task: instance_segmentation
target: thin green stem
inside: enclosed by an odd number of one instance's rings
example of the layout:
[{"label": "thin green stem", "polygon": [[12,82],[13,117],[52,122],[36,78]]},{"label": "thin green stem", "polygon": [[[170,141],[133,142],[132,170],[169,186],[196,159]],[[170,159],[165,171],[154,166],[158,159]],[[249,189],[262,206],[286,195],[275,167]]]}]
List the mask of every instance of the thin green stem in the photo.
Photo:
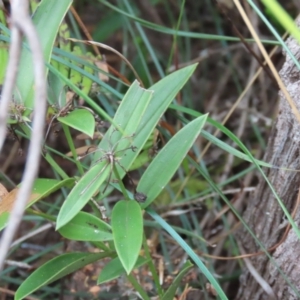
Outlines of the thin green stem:
[{"label": "thin green stem", "polygon": [[[105,245],[105,243],[99,241],[97,242],[92,242],[92,244],[96,246],[98,248],[102,250],[107,252],[111,252],[112,250],[108,247]],[[115,256],[111,256],[112,258]],[[114,251],[113,253],[115,253]]]},{"label": "thin green stem", "polygon": [[117,169],[115,163],[113,163],[113,170],[115,175],[117,179],[123,195],[124,196],[126,200],[130,200],[130,198],[126,189],[124,185]]},{"label": "thin green stem", "polygon": [[139,283],[138,282],[135,277],[131,274],[130,274],[128,275],[127,276],[127,277],[130,282],[138,293],[139,293],[143,300],[150,300],[150,298]]},{"label": "thin green stem", "polygon": [[62,179],[68,179],[69,177],[64,171],[56,162],[49,153],[46,153],[46,155],[44,157],[46,160],[57,173],[57,174],[61,176]]},{"label": "thin green stem", "polygon": [[184,10],[185,2],[185,0],[183,0],[181,4],[180,13],[176,27],[176,32],[173,36],[173,42],[169,59],[167,67],[167,71],[169,69],[172,62],[173,57],[175,50],[176,45],[177,47],[177,32],[179,29],[181,22]]},{"label": "thin green stem", "polygon": [[62,123],[61,124],[66,138],[71,151],[73,156],[75,159],[75,163],[81,175],[85,174],[82,166],[80,162],[80,161],[77,160],[77,155],[73,140],[71,135],[70,130],[68,126]]},{"label": "thin green stem", "polygon": [[27,208],[26,211],[27,213],[37,216],[41,217],[49,221],[54,222],[56,221],[56,218],[48,214],[46,214],[42,212],[40,212],[30,208]]}]

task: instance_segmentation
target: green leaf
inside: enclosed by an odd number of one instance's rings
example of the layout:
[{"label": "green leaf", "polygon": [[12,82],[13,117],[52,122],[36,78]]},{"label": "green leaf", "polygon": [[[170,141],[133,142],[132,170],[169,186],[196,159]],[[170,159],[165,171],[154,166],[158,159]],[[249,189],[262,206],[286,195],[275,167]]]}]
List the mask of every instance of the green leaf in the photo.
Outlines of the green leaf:
[{"label": "green leaf", "polygon": [[137,189],[138,192],[144,193],[147,197],[147,201],[141,205],[144,208],[154,201],[164,188],[172,177],[187,154],[197,137],[200,133],[207,119],[207,115],[204,115],[199,117],[188,124],[177,133],[156,156],[146,170],[139,182]]},{"label": "green leaf", "polygon": [[[32,193],[26,207],[27,208],[43,198],[44,198],[56,191],[62,187],[71,187],[74,183],[74,179],[70,178],[62,181],[51,179],[45,179],[39,178],[41,179],[36,179],[33,186]],[[19,190],[19,187],[13,190],[2,199],[0,203],[0,231],[6,227],[10,214],[13,205]]]},{"label": "green leaf", "polygon": [[61,227],[65,225],[79,213],[79,212],[91,198],[99,189],[102,184],[108,176],[111,170],[108,161],[104,160],[92,167],[80,180],[75,186],[69,194],[64,202],[60,211],[57,218],[56,230],[60,229]]},{"label": "green leaf", "polygon": [[[123,132],[116,131],[112,133],[113,128],[109,129],[99,146],[103,150],[95,154],[94,163],[102,156],[105,151],[112,151],[112,146],[115,153],[120,151],[129,146],[131,142],[138,149],[134,152],[129,150],[118,160],[124,169],[128,170],[138,154],[140,150],[147,141],[160,118],[176,95],[191,75],[196,67],[196,64],[182,69],[167,76],[152,87],[150,91],[143,89],[135,82],[127,92],[114,118],[114,123],[119,125]],[[105,169],[103,164],[98,164],[89,170],[80,180],[68,196],[59,213],[57,221],[57,229],[63,226],[71,220],[82,208],[100,187],[110,172],[108,163]],[[124,176],[125,172],[117,163],[116,165],[117,170],[121,178]],[[135,134],[132,139],[126,138],[120,141],[123,133],[128,134]],[[101,171],[101,176],[94,181],[95,176]],[[115,177],[113,173],[112,177]]]},{"label": "green leaf", "polygon": [[[126,272],[118,256],[115,258],[110,261],[110,262],[105,265],[100,274],[97,281],[97,284],[101,284],[112,280],[117,278]],[[143,257],[139,256],[137,260],[133,269],[139,268],[141,266],[145,264],[148,260]]]},{"label": "green leaf", "polygon": [[93,114],[89,111],[85,109],[76,109],[65,116],[63,117],[58,117],[57,120],[62,123],[79,131],[86,134],[92,138],[94,133],[95,127],[95,120]]},{"label": "green leaf", "polygon": [[[124,132],[117,131],[116,132],[112,125],[103,138],[99,146],[101,151],[95,153],[93,161],[95,163],[105,155],[105,152],[112,151],[115,153],[122,151],[124,148],[128,147],[131,142],[131,138],[122,138],[123,133],[131,134],[135,133],[136,128],[143,113],[145,109],[145,104],[150,103],[149,102],[153,93],[141,88],[136,81],[129,89],[126,94],[115,116],[114,120]],[[68,223],[71,219],[75,217],[84,206],[101,186],[112,170],[112,162],[108,162],[106,158],[102,162],[98,163],[93,167],[83,176],[70,193],[64,203],[58,215],[56,230]],[[125,171],[121,168],[119,164],[115,164],[121,177],[125,174]],[[120,158],[120,164],[126,169],[130,166],[122,164],[122,158]],[[128,151],[127,155],[134,151]],[[133,121],[128,122],[130,117]],[[134,122],[138,122],[137,124],[132,123]],[[114,174],[111,175],[114,179]]]},{"label": "green leaf", "polygon": [[143,231],[143,223],[142,212],[139,204],[135,201],[128,201],[122,200],[117,203],[114,207],[112,212],[111,221],[113,232],[113,236],[116,250],[119,258],[128,275],[131,272],[137,260],[141,247],[142,243]]},{"label": "green leaf", "polygon": [[24,298],[29,295],[43,286],[51,283],[89,264],[105,257],[111,256],[114,253],[104,252],[99,253],[70,253],[64,254],[53,259],[49,261],[35,271],[27,278],[25,280],[18,289],[15,295],[15,300],[19,300]]},{"label": "green leaf", "polygon": [[[128,170],[130,167],[126,160],[123,164],[123,158],[131,157],[136,154],[133,150],[128,147],[135,146],[134,140],[137,127],[152,96],[152,92],[144,89],[139,86],[138,82],[134,82],[127,92],[122,101],[120,106],[117,111],[114,118],[114,124],[118,124],[118,128],[111,126],[102,139],[99,145],[101,151],[97,151],[94,156],[93,161],[94,163],[109,152],[118,160],[118,163],[111,162],[109,163],[114,164],[121,178],[125,175],[124,169]],[[93,180],[93,175],[87,175],[91,172],[93,172],[92,169],[87,172],[86,176],[92,180]],[[115,173],[113,173],[111,180],[116,179]],[[128,163],[132,163],[132,158]],[[77,185],[81,185],[80,181]],[[84,200],[88,201],[90,198]],[[123,150],[127,148],[127,151]]]},{"label": "green leaf", "polygon": [[64,237],[68,239],[80,241],[105,241],[112,240],[111,226],[106,223],[98,218],[88,213],[84,212],[79,212],[70,222],[61,228],[60,227],[59,233]]},{"label": "green leaf", "polygon": [[[157,123],[177,94],[187,81],[194,71],[198,64],[194,64],[194,65],[181,69],[167,76],[151,87],[147,90],[141,88],[136,80],[127,92],[114,118],[114,122],[120,125],[125,134],[135,134],[132,138],[132,143],[137,148],[135,152],[129,151],[119,159],[120,164],[127,170],[128,170],[153,132]],[[99,146],[103,149],[110,149],[106,142],[110,139],[106,137],[111,136],[111,144],[114,145],[122,136],[122,134],[117,132],[112,135],[110,131],[114,128],[108,131]],[[118,146],[116,150],[118,151],[127,147],[128,147],[129,141],[123,140]],[[122,179],[124,175],[124,170],[117,165],[118,171]]]},{"label": "green leaf", "polygon": [[131,165],[129,170],[132,171],[138,169],[143,166],[147,163],[153,158],[150,157],[149,150],[149,149],[142,151]]},{"label": "green leaf", "polygon": [[[222,149],[235,156],[245,160],[251,162],[251,164],[254,160],[258,165],[270,168],[274,167],[273,165],[263,161],[258,160],[238,150],[222,141],[203,129],[201,132],[201,136],[202,136],[206,139]],[[224,126],[216,121],[208,117],[207,122],[222,132],[238,145],[241,147],[240,144],[239,139],[229,130]],[[173,104],[169,107],[177,111],[179,111],[194,117],[198,117],[204,115],[200,113],[188,108],[182,106],[174,105]],[[284,169],[289,170],[286,168],[281,167]]]},{"label": "green leaf", "polygon": [[152,133],[160,119],[174,99],[177,94],[191,76],[198,64],[195,64],[179,70],[167,76],[149,88],[153,92],[153,96],[142,118],[134,137],[134,145],[137,149],[137,151],[122,158],[122,165],[130,167],[133,162],[136,158],[140,150],[142,149]]},{"label": "green leaf", "polygon": [[2,212],[2,207],[0,207],[1,208],[0,221],[0,231],[4,229],[7,225],[9,220],[10,214],[10,212],[5,210],[3,211]]},{"label": "green leaf", "polygon": [[[125,155],[121,157],[119,161],[122,166],[126,169],[128,169],[136,156],[139,151],[139,145],[136,145],[135,141],[135,137],[137,133],[137,129],[143,117],[146,112],[148,106],[153,95],[153,91],[142,89],[136,80],[130,87],[127,92],[122,101],[114,117],[114,123],[119,125],[119,126],[122,131],[117,131],[113,126],[106,132],[105,137],[100,141],[99,147],[106,150],[110,150],[111,146],[118,144],[115,151],[119,151],[129,146],[132,141],[137,148],[136,152],[129,152]],[[124,170],[117,165],[118,171],[122,179],[125,173]],[[129,136],[132,138],[124,138]],[[97,155],[95,155],[95,159],[97,159]]]},{"label": "green leaf", "polygon": [[289,14],[278,2],[279,1],[271,0],[261,0],[270,11],[279,23],[300,43],[300,31],[296,24],[294,20]]},{"label": "green leaf", "polygon": [[33,193],[37,195],[35,199],[34,200],[35,202],[47,196],[56,191],[62,187],[71,187],[74,183],[75,180],[73,178],[69,178],[64,180],[58,180],[43,178],[39,178],[35,180],[33,187]]},{"label": "green leaf", "polygon": [[[2,85],[4,81],[6,70],[7,65],[8,61],[8,47],[6,43],[2,42],[0,42],[0,84]],[[1,11],[1,15],[3,12],[4,11]]]},{"label": "green leaf", "polygon": [[[33,20],[41,42],[45,62],[49,63],[50,61],[53,45],[61,23],[72,2],[71,0],[52,1],[44,0],[41,2],[33,16]],[[17,89],[14,95],[15,99],[19,99],[18,103],[24,103],[27,108],[33,109],[34,80],[34,74],[32,66],[34,58],[33,57],[27,46],[22,48],[21,58],[19,66],[19,70],[17,80]]]},{"label": "green leaf", "polygon": [[189,261],[187,261],[183,267],[183,268],[172,283],[171,285],[161,299],[161,300],[165,300],[174,299],[176,291],[181,281],[184,276],[193,266],[193,264]]},{"label": "green leaf", "polygon": [[128,90],[121,103],[114,117],[114,121],[124,130],[125,134],[130,134],[135,133],[138,126],[145,113],[148,106],[153,95],[153,91],[148,89],[141,88],[139,83],[136,79]]}]

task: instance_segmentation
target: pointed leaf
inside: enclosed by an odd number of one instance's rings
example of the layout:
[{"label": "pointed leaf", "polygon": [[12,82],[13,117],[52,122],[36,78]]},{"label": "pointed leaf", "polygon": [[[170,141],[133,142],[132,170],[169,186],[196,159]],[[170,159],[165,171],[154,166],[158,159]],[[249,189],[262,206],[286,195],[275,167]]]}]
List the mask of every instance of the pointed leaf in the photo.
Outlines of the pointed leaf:
[{"label": "pointed leaf", "polygon": [[[102,283],[110,281],[117,278],[126,272],[118,256],[115,258],[110,261],[110,262],[105,265],[100,274],[97,281],[97,284],[102,284]],[[144,265],[148,261],[146,258],[139,256],[137,260],[133,269],[139,268],[140,266]]]},{"label": "pointed leaf", "polygon": [[32,273],[21,285],[18,289],[15,295],[15,300],[19,300],[31,294],[38,289],[43,286],[51,283],[85,266],[102,258],[107,257],[113,254],[109,252],[102,252],[100,253],[70,253],[64,254],[53,259],[49,261],[45,264]]},{"label": "pointed leaf", "polygon": [[[29,198],[26,208],[30,207],[32,205],[43,198],[47,197],[47,196],[56,191],[62,187],[71,187],[74,183],[74,179],[70,178],[62,181],[50,179],[45,179],[39,178],[41,179],[36,179],[33,186],[32,193]],[[1,199],[0,204],[0,232],[6,226],[10,215],[10,212],[13,206],[17,196],[18,190],[19,192],[19,187],[8,193]]]},{"label": "pointed leaf", "polygon": [[117,203],[114,207],[112,212],[111,221],[113,232],[113,236],[116,250],[119,258],[128,275],[131,272],[137,260],[141,247],[142,243],[143,231],[143,223],[142,212],[139,204],[135,201],[128,201],[122,200]]},{"label": "pointed leaf", "polygon": [[56,230],[67,224],[71,219],[73,219],[86,204],[96,192],[98,192],[100,187],[105,180],[108,176],[110,172],[110,167],[108,161],[104,160],[91,168],[79,181],[72,190],[67,197],[60,210],[57,219]]},{"label": "pointed leaf", "polygon": [[136,135],[134,137],[134,145],[137,149],[136,153],[131,153],[122,158],[121,162],[125,169],[129,168],[147,141],[149,137],[153,132],[158,122],[178,93],[190,77],[194,71],[198,64],[195,64],[179,70],[167,76],[149,88],[153,93],[151,100],[147,106],[142,118],[136,131]]},{"label": "pointed leaf", "polygon": [[[101,141],[99,145],[102,149],[107,150],[111,149],[111,145],[116,145],[117,142],[118,144],[115,151],[119,151],[128,147],[132,143],[137,148],[136,152],[140,150],[135,143],[135,136],[137,132],[137,129],[146,111],[151,99],[153,95],[153,91],[141,88],[138,82],[134,80],[134,82],[130,87],[124,97],[114,117],[114,122],[119,125],[123,132],[116,130],[113,125],[106,133],[104,137]],[[134,157],[138,154],[132,151],[125,155],[120,158],[120,163],[127,171],[133,161],[132,157]],[[121,178],[125,175],[124,169],[117,167]],[[96,154],[94,159],[99,158]],[[129,137],[131,138],[125,138],[125,136]]]},{"label": "pointed leaf", "polygon": [[175,135],[156,156],[148,167],[140,180],[136,191],[143,193],[147,196],[146,202],[142,204],[143,208],[147,207],[161,192],[175,173],[182,161],[184,159],[195,140],[200,133],[207,119],[207,115],[199,117],[188,124]]},{"label": "pointed leaf", "polygon": [[[39,5],[33,16],[33,20],[42,46],[45,62],[49,63],[50,61],[52,50],[56,36],[58,32],[58,29],[62,21],[72,2],[72,0],[51,1],[43,0]],[[27,47],[23,47],[22,51],[17,80],[17,89],[15,96],[19,103],[25,103],[25,106],[32,109],[33,107],[34,81],[34,74],[32,66],[33,59],[31,51]]]},{"label": "pointed leaf", "polygon": [[115,115],[114,120],[123,129],[126,134],[130,134],[135,133],[137,128],[139,125],[142,118],[153,95],[153,91],[142,88],[137,80],[135,80],[128,90],[123,99]]},{"label": "pointed leaf", "polygon": [[94,117],[91,112],[85,109],[76,109],[65,116],[63,117],[58,117],[57,120],[62,123],[79,131],[86,134],[90,137],[92,138],[94,133],[95,127],[95,121]]},{"label": "pointed leaf", "polygon": [[38,197],[34,199],[35,202],[51,194],[59,189],[63,187],[69,187],[69,188],[73,186],[75,181],[74,178],[68,178],[64,180],[59,180],[44,178],[39,178],[35,180],[32,190],[33,194],[39,195]]},{"label": "pointed leaf", "polygon": [[93,215],[85,212],[79,212],[70,222],[61,228],[60,227],[59,233],[64,237],[68,239],[80,241],[105,241],[112,240],[112,236],[111,229],[110,225],[109,225]]},{"label": "pointed leaf", "polygon": [[[136,81],[130,88],[124,97],[124,101],[132,103],[129,107],[121,105],[115,116],[114,120],[121,128],[123,132],[116,130],[112,126],[106,133],[99,146],[102,151],[97,152],[94,157],[94,162],[100,159],[104,152],[112,152],[114,154],[119,152],[118,157],[119,163],[115,165],[121,177],[126,173],[123,169],[127,169],[128,165],[122,163],[122,158],[130,154],[130,149],[126,154],[121,150],[128,148],[132,141],[132,137],[122,137],[122,133],[134,134],[139,122],[137,124],[127,123],[129,118],[134,116],[134,121],[137,122],[143,114],[146,108],[145,103],[148,104],[152,96],[152,92],[142,89]],[[63,226],[73,218],[89,200],[100,187],[108,175],[112,166],[105,160],[97,166],[97,165],[90,169],[78,183],[68,196],[61,209],[58,216],[56,230]],[[100,171],[101,175],[95,182],[95,178]],[[114,174],[112,174],[112,178],[114,178]]]}]

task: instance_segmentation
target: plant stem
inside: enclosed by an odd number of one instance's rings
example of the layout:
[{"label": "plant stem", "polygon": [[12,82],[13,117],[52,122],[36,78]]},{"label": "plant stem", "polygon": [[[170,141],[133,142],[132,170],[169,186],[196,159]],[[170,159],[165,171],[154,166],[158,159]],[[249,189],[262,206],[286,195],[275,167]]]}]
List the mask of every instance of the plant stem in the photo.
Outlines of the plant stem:
[{"label": "plant stem", "polygon": [[68,179],[69,177],[64,171],[56,162],[49,153],[46,153],[46,155],[44,157],[46,160],[57,173],[58,174],[60,175],[62,179]]},{"label": "plant stem", "polygon": [[62,123],[61,124],[63,129],[68,143],[73,156],[75,160],[75,163],[81,175],[85,174],[83,168],[81,164],[77,159],[77,155],[73,140],[68,126]]},{"label": "plant stem", "polygon": [[117,179],[123,195],[124,196],[126,200],[130,200],[130,198],[124,185],[117,169],[114,163],[113,168],[113,170],[115,175]]},{"label": "plant stem", "polygon": [[139,293],[143,300],[150,300],[149,296],[147,294],[143,289],[142,287],[138,282],[135,277],[131,274],[130,274],[128,275],[127,276],[127,277],[130,282],[138,293]]}]

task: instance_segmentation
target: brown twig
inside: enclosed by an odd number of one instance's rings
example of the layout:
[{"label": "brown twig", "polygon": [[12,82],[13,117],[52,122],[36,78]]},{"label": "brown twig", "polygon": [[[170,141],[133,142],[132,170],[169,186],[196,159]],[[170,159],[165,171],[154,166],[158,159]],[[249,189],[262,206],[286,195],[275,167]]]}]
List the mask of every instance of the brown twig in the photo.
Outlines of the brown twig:
[{"label": "brown twig", "polygon": [[245,39],[242,34],[235,25],[229,15],[224,8],[222,4],[215,0],[215,1],[221,12],[225,17],[231,25],[233,30],[240,39],[243,44],[248,51],[256,60],[259,64],[264,70],[268,76],[277,87],[279,88],[278,84],[274,76],[270,70],[267,66],[262,60],[249,45]]},{"label": "brown twig", "polygon": [[[73,6],[72,5],[70,9],[79,26],[88,40],[92,41],[93,39],[91,35],[84,24],[77,12]],[[121,79],[125,83],[130,85],[130,83],[128,79],[124,76],[121,74],[111,66],[108,64],[107,63],[108,70],[113,74]],[[98,48],[95,44],[91,44],[92,47],[94,51],[98,56],[102,57],[102,56]]]},{"label": "brown twig", "polygon": [[110,51],[114,53],[118,56],[123,60],[125,61],[125,62],[132,71],[141,85],[143,88],[144,86],[144,85],[141,79],[136,71],[132,65],[127,58],[120,53],[120,52],[113,48],[105,44],[93,41],[85,40],[80,40],[72,38],[69,38],[70,41],[82,43],[90,45],[95,45],[102,48]]}]

